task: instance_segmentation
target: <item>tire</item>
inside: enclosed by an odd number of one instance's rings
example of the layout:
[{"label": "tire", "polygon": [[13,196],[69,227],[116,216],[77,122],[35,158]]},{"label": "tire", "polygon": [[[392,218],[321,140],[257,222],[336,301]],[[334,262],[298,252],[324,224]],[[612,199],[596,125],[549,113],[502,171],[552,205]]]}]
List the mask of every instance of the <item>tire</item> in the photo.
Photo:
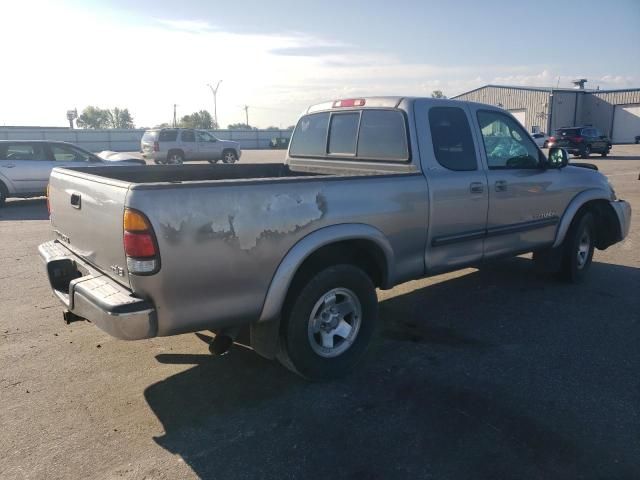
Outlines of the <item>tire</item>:
[{"label": "tire", "polygon": [[591,151],[591,147],[590,145],[586,145],[582,153],[581,152],[581,157],[585,159],[590,157]]},{"label": "tire", "polygon": [[601,154],[601,157],[607,157],[609,153],[609,149],[604,150]]},{"label": "tire", "polygon": [[584,280],[591,265],[595,246],[595,223],[593,215],[588,211],[573,220],[572,224],[563,243],[562,266],[560,272],[560,277],[564,280],[573,283],[578,283]]},{"label": "tire", "polygon": [[329,267],[315,274],[288,303],[285,307],[280,333],[280,345],[277,357],[281,364],[302,377],[314,381],[324,381],[342,377],[348,373],[365,354],[376,329],[378,309],[375,287],[367,274],[355,265],[341,264]]},{"label": "tire", "polygon": [[1,209],[4,205],[8,196],[8,190],[4,184],[4,183],[0,181],[0,207]]},{"label": "tire", "polygon": [[208,160],[208,163],[212,164],[216,164],[217,162],[217,160]]},{"label": "tire", "polygon": [[235,150],[228,149],[223,151],[222,156],[222,162],[226,164],[231,164],[235,163],[238,159],[238,156]]},{"label": "tire", "polygon": [[184,160],[184,154],[180,151],[170,151],[168,154],[166,163],[169,164],[183,164]]},{"label": "tire", "polygon": [[548,148],[548,141],[544,141],[543,146],[543,148]]}]

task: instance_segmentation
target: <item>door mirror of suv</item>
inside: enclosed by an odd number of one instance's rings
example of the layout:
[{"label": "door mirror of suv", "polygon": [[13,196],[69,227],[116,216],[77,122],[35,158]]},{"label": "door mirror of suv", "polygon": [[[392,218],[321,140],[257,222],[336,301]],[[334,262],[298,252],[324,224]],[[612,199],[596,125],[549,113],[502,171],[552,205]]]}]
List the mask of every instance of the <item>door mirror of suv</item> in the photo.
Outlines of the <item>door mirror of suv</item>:
[{"label": "door mirror of suv", "polygon": [[548,168],[562,168],[568,165],[569,161],[569,157],[567,152],[564,148],[553,147],[549,149],[548,156]]}]

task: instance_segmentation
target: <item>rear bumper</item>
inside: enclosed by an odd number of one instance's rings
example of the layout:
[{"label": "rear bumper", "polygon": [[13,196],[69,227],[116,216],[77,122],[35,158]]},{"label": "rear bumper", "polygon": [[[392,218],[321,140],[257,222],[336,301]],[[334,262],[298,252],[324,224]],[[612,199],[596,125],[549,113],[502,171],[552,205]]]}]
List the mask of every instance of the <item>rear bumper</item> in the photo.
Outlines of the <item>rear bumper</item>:
[{"label": "rear bumper", "polygon": [[157,333],[157,323],[156,310],[151,302],[134,297],[129,290],[97,270],[67,249],[59,241],[55,240],[40,245],[38,250],[41,258],[45,265],[50,284],[55,295],[70,312],[91,322],[107,333],[117,338],[128,340],[134,340],[155,337]]},{"label": "rear bumper", "polygon": [[631,216],[631,207],[629,203],[623,200],[618,200],[616,201],[611,201],[610,204],[616,213],[619,222],[620,228],[620,237],[619,241],[622,241],[628,234],[630,228]]}]

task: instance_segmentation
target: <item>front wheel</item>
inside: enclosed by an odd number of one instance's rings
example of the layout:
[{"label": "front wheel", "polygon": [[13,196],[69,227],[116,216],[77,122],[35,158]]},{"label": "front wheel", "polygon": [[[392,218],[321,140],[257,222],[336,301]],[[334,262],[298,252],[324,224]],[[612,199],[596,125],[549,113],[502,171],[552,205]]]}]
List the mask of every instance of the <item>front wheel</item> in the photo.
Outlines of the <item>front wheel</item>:
[{"label": "front wheel", "polygon": [[565,239],[563,246],[562,268],[560,272],[561,277],[565,280],[574,283],[582,281],[585,277],[591,265],[594,252],[595,242],[595,224],[593,215],[588,212],[574,220]]},{"label": "front wheel", "polygon": [[222,158],[222,162],[226,164],[231,164],[235,163],[238,159],[238,157],[237,153],[233,150],[224,150]]},{"label": "front wheel", "polygon": [[375,331],[377,320],[377,299],[374,286],[368,275],[356,266],[344,264],[332,266],[321,271],[311,278],[285,309],[281,327],[280,351],[277,359],[287,368],[309,380],[328,380],[341,377],[347,374],[364,355]]}]

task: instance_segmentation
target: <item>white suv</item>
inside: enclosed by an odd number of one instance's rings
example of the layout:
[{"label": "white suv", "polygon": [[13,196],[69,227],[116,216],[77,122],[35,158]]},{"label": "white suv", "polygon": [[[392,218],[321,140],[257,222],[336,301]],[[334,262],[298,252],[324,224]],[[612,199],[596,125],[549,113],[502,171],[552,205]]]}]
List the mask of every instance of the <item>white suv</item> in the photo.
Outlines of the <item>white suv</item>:
[{"label": "white suv", "polygon": [[144,159],[153,159],[156,164],[180,164],[185,161],[204,160],[214,163],[220,160],[224,163],[234,163],[241,157],[241,150],[238,142],[218,139],[207,131],[181,128],[163,128],[146,130],[141,140],[141,151]]}]

